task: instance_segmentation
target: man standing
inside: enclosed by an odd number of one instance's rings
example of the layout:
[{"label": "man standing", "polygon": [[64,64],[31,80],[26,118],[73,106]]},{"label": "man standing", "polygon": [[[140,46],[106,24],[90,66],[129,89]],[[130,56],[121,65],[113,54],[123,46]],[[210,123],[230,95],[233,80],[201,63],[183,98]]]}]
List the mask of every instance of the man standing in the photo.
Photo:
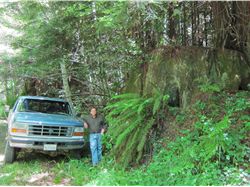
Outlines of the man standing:
[{"label": "man standing", "polygon": [[105,130],[104,118],[102,116],[98,115],[97,116],[97,111],[95,107],[92,107],[90,111],[90,115],[85,118],[84,126],[85,128],[89,128],[90,146],[92,157],[92,162],[93,166],[97,165],[101,160],[102,156],[102,150],[101,137]]}]

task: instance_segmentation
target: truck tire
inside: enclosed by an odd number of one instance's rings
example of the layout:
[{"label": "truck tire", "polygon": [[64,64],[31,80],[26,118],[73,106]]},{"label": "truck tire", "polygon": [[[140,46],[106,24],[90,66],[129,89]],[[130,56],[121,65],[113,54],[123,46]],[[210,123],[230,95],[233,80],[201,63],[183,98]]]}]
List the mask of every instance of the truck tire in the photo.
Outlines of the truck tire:
[{"label": "truck tire", "polygon": [[16,152],[15,148],[11,147],[10,146],[8,141],[7,140],[6,144],[4,156],[4,161],[5,165],[7,163],[13,163],[14,159],[15,161],[16,156]]}]

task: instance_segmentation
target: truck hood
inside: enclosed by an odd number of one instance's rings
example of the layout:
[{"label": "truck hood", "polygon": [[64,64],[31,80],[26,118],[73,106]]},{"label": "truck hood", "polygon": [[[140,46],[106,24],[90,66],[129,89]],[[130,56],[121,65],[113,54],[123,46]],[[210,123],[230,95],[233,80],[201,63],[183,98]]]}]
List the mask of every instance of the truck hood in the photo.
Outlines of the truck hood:
[{"label": "truck hood", "polygon": [[15,122],[19,122],[36,124],[40,124],[53,125],[58,126],[56,125],[65,126],[83,126],[83,123],[79,120],[72,116],[68,115],[49,114],[42,113],[26,112],[17,112],[15,115],[14,120]]}]

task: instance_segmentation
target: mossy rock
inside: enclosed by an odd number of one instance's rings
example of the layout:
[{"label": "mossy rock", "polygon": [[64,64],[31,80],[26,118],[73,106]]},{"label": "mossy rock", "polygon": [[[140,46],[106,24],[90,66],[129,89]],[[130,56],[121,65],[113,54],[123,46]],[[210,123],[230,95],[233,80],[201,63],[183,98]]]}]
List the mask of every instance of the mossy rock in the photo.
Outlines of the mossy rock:
[{"label": "mossy rock", "polygon": [[[250,70],[249,66],[244,61],[243,55],[237,51],[229,50],[223,50],[206,48],[196,47],[182,47],[164,46],[152,52],[152,57],[150,62],[148,62],[148,70],[143,83],[143,95],[152,95],[155,86],[165,94],[169,94],[173,100],[180,104],[181,107],[186,108],[190,103],[193,95],[200,91],[198,86],[206,81],[219,85],[221,89],[231,90],[235,90],[239,89],[241,80],[245,79],[249,76]],[[139,80],[139,72],[133,71],[131,78],[128,80],[126,92],[133,92],[140,93],[141,83]]]}]

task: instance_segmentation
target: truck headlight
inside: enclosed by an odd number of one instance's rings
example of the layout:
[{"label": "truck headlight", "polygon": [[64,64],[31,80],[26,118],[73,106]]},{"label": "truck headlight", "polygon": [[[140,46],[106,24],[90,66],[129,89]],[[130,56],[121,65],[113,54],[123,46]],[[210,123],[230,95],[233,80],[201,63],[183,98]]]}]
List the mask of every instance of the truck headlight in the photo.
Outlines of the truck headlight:
[{"label": "truck headlight", "polygon": [[10,133],[13,134],[23,135],[27,135],[27,131],[28,133],[27,128],[27,124],[23,123],[20,123],[17,122],[13,123],[13,124],[10,129]]},{"label": "truck headlight", "polygon": [[82,127],[77,127],[75,128],[74,129],[73,136],[83,136],[84,132],[84,128]]}]

